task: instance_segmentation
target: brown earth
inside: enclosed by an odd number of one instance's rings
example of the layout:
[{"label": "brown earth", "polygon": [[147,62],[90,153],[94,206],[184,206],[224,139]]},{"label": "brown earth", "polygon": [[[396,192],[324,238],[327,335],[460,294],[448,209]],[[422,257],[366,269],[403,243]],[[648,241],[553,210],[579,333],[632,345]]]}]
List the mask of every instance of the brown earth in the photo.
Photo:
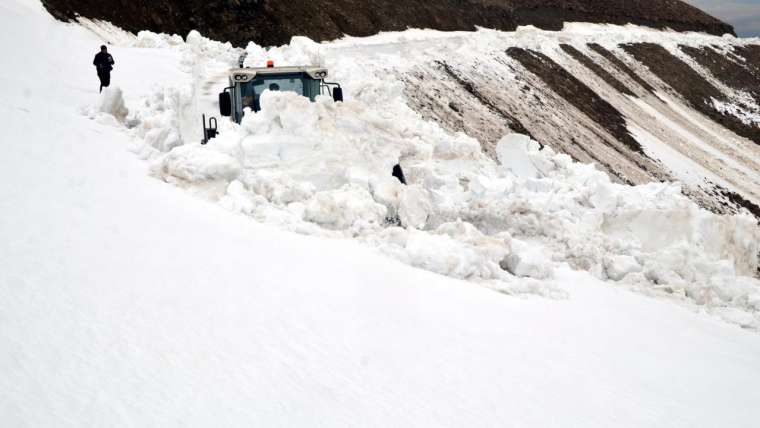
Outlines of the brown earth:
[{"label": "brown earth", "polygon": [[566,21],[621,24],[633,23],[658,28],[670,28],[680,31],[700,31],[718,35],[734,32],[733,28],[696,8],[678,0],[376,0],[107,0],[41,0],[48,11],[60,20],[71,20],[78,15],[93,19],[106,20],[129,31],[147,30],[184,35],[195,28],[208,37],[243,46],[250,40],[266,46],[287,43],[293,35],[304,35],[318,41],[334,39],[344,35],[367,36],[383,31],[403,30],[411,27],[444,30],[472,30],[477,26],[512,31],[519,25],[531,24],[547,30],[560,30]]}]

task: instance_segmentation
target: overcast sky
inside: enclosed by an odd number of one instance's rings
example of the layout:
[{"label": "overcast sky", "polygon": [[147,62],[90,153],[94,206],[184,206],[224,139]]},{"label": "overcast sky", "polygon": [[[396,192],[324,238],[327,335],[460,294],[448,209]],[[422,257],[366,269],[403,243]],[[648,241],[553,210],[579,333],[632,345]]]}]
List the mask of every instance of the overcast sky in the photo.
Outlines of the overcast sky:
[{"label": "overcast sky", "polygon": [[685,0],[686,2],[696,6],[716,17],[734,26],[738,35],[746,37],[753,36],[760,36],[760,0]]}]

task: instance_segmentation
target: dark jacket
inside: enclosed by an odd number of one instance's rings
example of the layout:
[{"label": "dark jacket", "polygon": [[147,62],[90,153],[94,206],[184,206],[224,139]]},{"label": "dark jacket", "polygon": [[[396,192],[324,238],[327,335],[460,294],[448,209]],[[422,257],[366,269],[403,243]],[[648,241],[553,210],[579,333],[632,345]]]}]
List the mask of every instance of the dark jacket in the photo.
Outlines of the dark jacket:
[{"label": "dark jacket", "polygon": [[113,68],[113,64],[115,64],[113,57],[109,53],[105,52],[99,52],[95,57],[93,63],[96,67],[99,73],[104,72],[110,72]]}]

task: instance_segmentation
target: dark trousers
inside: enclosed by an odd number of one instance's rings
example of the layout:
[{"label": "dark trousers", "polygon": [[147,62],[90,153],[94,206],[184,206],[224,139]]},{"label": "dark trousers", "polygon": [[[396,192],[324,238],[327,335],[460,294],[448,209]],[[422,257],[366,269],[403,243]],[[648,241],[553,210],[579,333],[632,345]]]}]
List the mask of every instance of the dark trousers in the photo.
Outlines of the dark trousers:
[{"label": "dark trousers", "polygon": [[103,87],[108,87],[110,84],[110,71],[98,71],[98,76],[100,80],[100,92],[102,92]]}]

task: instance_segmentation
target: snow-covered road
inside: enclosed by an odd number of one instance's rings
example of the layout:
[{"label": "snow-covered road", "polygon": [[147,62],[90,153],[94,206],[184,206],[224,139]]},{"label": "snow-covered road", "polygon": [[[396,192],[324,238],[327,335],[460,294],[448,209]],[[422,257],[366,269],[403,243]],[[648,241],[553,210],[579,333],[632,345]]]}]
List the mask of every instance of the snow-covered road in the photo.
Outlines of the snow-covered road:
[{"label": "snow-covered road", "polygon": [[[101,41],[79,27],[54,22],[35,0],[9,0],[0,5],[0,24],[10,31],[0,38],[0,47],[11,60],[0,70],[0,115],[4,122],[0,172],[0,421],[8,427],[155,426],[412,426],[755,427],[760,417],[758,383],[760,379],[760,335],[683,306],[633,293],[559,265],[551,285],[567,294],[567,298],[513,297],[402,264],[357,241],[302,236],[260,224],[150,176],[149,166],[130,151],[133,136],[106,115],[96,114],[93,121],[79,111],[98,104],[95,76],[89,62]],[[153,85],[191,84],[182,57],[173,50],[113,48],[118,67],[113,79],[125,91],[127,106],[134,109],[155,96]]]}]

